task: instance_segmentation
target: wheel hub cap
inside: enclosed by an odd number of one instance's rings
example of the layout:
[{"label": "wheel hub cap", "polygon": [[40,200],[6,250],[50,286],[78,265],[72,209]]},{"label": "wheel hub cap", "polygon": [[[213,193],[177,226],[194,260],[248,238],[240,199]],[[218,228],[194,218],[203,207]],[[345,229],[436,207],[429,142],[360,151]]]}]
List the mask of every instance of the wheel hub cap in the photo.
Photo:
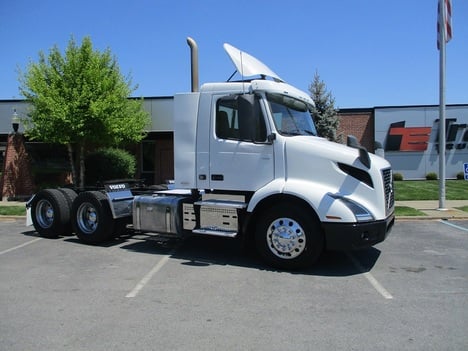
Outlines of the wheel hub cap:
[{"label": "wheel hub cap", "polygon": [[77,213],[77,223],[80,228],[84,233],[88,234],[92,234],[97,228],[99,219],[95,209],[91,204],[87,204],[85,203],[80,206]]},{"label": "wheel hub cap", "polygon": [[49,218],[49,220],[54,218],[54,212],[52,208],[50,206],[46,211],[46,216],[48,220]]},{"label": "wheel hub cap", "polygon": [[280,218],[271,223],[268,230],[267,239],[270,250],[278,257],[290,259],[297,257],[305,250],[306,238],[303,228],[294,220],[289,218]]},{"label": "wheel hub cap", "polygon": [[39,224],[42,228],[50,228],[52,225],[54,221],[54,210],[50,202],[46,200],[41,200],[38,204],[36,210],[36,218]]}]

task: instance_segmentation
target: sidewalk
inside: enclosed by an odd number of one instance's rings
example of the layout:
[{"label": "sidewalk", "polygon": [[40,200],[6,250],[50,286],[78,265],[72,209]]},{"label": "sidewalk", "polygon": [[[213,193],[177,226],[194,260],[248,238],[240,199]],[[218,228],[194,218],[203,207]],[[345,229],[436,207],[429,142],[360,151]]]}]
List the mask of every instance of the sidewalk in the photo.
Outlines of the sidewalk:
[{"label": "sidewalk", "polygon": [[0,206],[25,206],[27,202],[28,201],[9,201],[3,200],[1,201],[0,202]]},{"label": "sidewalk", "polygon": [[395,206],[403,206],[413,208],[418,210],[426,214],[425,216],[398,216],[397,219],[468,219],[468,212],[459,210],[456,208],[459,207],[468,206],[468,200],[445,200],[445,209],[439,209],[439,200],[427,200],[425,201],[395,201]]}]

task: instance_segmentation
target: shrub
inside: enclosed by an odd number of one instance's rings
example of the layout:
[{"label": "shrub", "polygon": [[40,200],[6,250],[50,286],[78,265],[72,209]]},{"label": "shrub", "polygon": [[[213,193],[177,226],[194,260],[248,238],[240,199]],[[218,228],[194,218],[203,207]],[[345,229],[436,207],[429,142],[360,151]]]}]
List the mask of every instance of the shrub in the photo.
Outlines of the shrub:
[{"label": "shrub", "polygon": [[114,179],[120,179],[131,178],[134,176],[136,168],[136,161],[134,156],[127,152],[127,151],[115,148],[101,148],[87,155],[85,162],[86,173],[85,178],[85,185],[95,185],[96,183]]},{"label": "shrub", "polygon": [[437,174],[434,172],[430,172],[426,174],[426,180],[437,180],[438,178]]},{"label": "shrub", "polygon": [[462,180],[466,179],[464,177],[464,172],[459,172],[458,174],[457,172],[456,179],[458,180]]},{"label": "shrub", "polygon": [[403,175],[400,173],[394,173],[393,176],[393,180],[396,181],[402,181],[403,179]]}]

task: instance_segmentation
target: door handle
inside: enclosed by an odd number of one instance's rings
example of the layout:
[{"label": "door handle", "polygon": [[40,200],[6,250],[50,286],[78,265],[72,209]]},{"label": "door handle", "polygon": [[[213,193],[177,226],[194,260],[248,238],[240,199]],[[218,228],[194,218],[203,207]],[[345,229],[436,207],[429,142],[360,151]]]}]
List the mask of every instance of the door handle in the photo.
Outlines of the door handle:
[{"label": "door handle", "polygon": [[224,175],[220,174],[212,174],[211,176],[211,180],[214,181],[223,181],[224,179]]}]

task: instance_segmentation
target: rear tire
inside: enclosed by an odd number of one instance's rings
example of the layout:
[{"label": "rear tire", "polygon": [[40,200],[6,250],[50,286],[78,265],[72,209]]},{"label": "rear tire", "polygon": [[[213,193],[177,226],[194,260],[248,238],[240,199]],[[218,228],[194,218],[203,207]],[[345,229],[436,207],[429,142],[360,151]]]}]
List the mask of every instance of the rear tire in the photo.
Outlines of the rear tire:
[{"label": "rear tire", "polygon": [[76,191],[72,189],[68,188],[59,188],[58,190],[64,195],[70,207],[70,209],[72,205],[74,200],[76,199],[77,195]]},{"label": "rear tire", "polygon": [[[77,196],[77,194],[73,189],[67,188],[59,188],[58,190],[62,193],[67,201],[69,209],[70,212],[73,204],[73,203]],[[70,222],[69,220],[64,229],[64,234],[62,235],[73,235],[73,230],[71,220]]]},{"label": "rear tire", "polygon": [[255,238],[258,251],[267,263],[277,268],[284,269],[295,269],[304,268],[312,265],[319,257],[323,251],[324,243],[324,237],[318,221],[313,214],[311,214],[300,207],[288,204],[277,205],[265,211],[261,214],[256,227]]},{"label": "rear tire", "polygon": [[67,233],[67,226],[70,222],[70,207],[64,195],[58,189],[45,189],[38,192],[31,201],[31,216],[34,227],[41,237],[54,238]]},{"label": "rear tire", "polygon": [[110,240],[113,236],[115,222],[112,217],[112,213],[106,195],[98,191],[85,191],[87,192],[80,193],[75,200],[72,207],[72,223],[74,231],[80,240],[88,244],[99,244]]}]

